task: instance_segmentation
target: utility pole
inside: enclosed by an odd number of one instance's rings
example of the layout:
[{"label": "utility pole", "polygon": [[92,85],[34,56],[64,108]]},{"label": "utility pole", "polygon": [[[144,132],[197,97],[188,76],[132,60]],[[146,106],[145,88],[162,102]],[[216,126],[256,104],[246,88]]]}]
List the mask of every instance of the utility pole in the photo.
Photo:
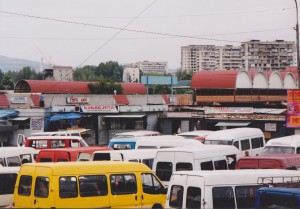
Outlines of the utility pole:
[{"label": "utility pole", "polygon": [[295,0],[296,10],[296,25],[295,29],[296,33],[296,44],[297,60],[296,58],[297,62],[297,66],[298,78],[298,89],[300,89],[300,81],[299,83],[300,75],[300,70],[299,55],[299,31],[298,16],[298,9],[297,0]]}]

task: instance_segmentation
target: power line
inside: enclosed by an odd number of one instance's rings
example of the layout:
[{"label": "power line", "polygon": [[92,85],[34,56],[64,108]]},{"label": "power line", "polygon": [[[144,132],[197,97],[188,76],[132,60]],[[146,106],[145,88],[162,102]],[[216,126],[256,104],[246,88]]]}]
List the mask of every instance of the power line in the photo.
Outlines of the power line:
[{"label": "power line", "polygon": [[142,33],[154,35],[159,35],[173,37],[186,38],[202,40],[218,41],[227,42],[234,42],[241,43],[238,41],[226,40],[210,38],[206,38],[188,35],[175,34],[158,32],[141,30],[133,29],[122,28],[118,27],[110,26],[99,25],[95,24],[78,22],[65,20],[57,19],[46,17],[36,16],[24,14],[19,13],[11,12],[0,10],[0,13],[3,13],[8,14],[21,16],[31,18],[45,20],[57,22],[64,23],[79,25],[94,27],[108,29],[125,31],[130,32]]},{"label": "power line", "polygon": [[[0,39],[6,39],[25,40],[45,40],[64,41],[92,41],[103,40],[107,40],[107,38],[73,38],[67,37],[69,38],[57,37],[50,38],[42,37],[27,37],[7,36],[0,36]],[[248,34],[253,33],[270,32],[274,31],[287,30],[294,30],[294,28],[292,27],[287,27],[283,28],[276,28],[263,30],[245,31],[236,32],[230,33],[222,33],[210,34],[206,34],[198,35],[198,37],[205,36],[210,36],[229,35]],[[113,40],[144,40],[157,39],[182,38],[180,37],[170,37],[160,36],[158,37],[147,37],[127,38],[118,38]]]},{"label": "power line", "polygon": [[77,66],[78,67],[80,66],[93,56],[105,46],[117,36],[124,30],[132,23],[138,18],[154,4],[157,0],[152,1],[146,8],[145,8],[130,21],[122,28],[115,34],[113,36],[100,46],[92,53]]}]

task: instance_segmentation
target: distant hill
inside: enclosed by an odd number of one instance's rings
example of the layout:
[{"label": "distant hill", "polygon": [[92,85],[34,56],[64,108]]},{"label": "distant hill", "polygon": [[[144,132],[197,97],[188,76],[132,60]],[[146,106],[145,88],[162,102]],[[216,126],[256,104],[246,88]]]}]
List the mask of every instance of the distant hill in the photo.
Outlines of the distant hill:
[{"label": "distant hill", "polygon": [[27,67],[28,66],[36,70],[37,72],[40,68],[40,62],[33,61],[29,60],[15,58],[11,58],[3,56],[0,55],[0,70],[1,68],[2,72],[13,71],[18,71],[22,69],[23,67]]}]

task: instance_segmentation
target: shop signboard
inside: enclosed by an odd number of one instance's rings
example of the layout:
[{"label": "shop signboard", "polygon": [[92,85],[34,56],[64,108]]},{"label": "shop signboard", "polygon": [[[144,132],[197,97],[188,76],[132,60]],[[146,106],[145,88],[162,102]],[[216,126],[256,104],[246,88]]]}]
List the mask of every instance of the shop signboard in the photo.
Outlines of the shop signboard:
[{"label": "shop signboard", "polygon": [[11,102],[11,103],[16,104],[26,104],[27,102],[27,97],[23,96],[14,96],[10,98]]},{"label": "shop signboard", "polygon": [[84,105],[80,106],[80,112],[97,113],[119,113],[119,106],[115,105],[98,105],[94,106],[90,105]]},{"label": "shop signboard", "polygon": [[288,90],[287,93],[287,109],[286,126],[288,128],[300,128],[300,90]]},{"label": "shop signboard", "polygon": [[44,128],[44,118],[40,117],[38,118],[31,118],[31,130],[43,130]]},{"label": "shop signboard", "polygon": [[265,123],[265,131],[269,131],[276,132],[277,126],[277,124],[275,123]]},{"label": "shop signboard", "polygon": [[76,104],[85,103],[89,103],[89,97],[67,97],[67,103],[70,104]]},{"label": "shop signboard", "polygon": [[252,114],[253,112],[253,107],[205,107],[204,110],[205,114]]}]

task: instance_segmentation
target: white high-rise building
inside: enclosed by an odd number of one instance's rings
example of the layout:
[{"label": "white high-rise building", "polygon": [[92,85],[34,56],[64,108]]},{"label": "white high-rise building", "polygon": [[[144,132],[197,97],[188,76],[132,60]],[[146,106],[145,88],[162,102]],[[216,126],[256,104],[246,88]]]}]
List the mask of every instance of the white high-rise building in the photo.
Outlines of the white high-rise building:
[{"label": "white high-rise building", "polygon": [[123,82],[135,82],[139,83],[140,81],[140,72],[139,68],[127,67],[123,70]]},{"label": "white high-rise building", "polygon": [[241,46],[241,50],[242,64],[243,68],[247,70],[251,69],[264,70],[283,70],[289,66],[297,66],[296,59],[296,49],[295,42],[291,41],[277,40],[269,42],[270,41],[264,42],[259,41],[261,40],[250,40],[252,41],[242,42]]},{"label": "white high-rise building", "polygon": [[224,46],[217,46],[216,49],[216,61],[217,63],[216,70],[224,70],[241,69],[242,67],[241,52],[241,48],[240,46],[226,45]]}]

